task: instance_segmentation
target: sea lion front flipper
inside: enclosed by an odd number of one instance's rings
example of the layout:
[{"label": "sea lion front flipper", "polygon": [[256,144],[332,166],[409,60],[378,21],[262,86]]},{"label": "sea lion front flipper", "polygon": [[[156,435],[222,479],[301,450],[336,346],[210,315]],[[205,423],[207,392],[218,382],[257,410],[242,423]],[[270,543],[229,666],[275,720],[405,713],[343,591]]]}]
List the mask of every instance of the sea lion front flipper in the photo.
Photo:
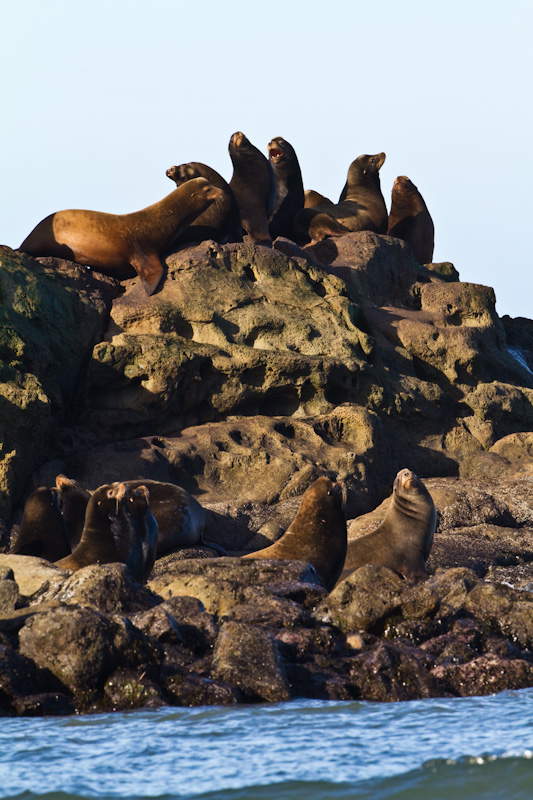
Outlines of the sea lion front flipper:
[{"label": "sea lion front flipper", "polygon": [[163,266],[159,257],[155,252],[148,254],[134,254],[130,261],[131,265],[135,269],[139,276],[144,289],[148,296],[152,295],[157,288],[164,274]]}]

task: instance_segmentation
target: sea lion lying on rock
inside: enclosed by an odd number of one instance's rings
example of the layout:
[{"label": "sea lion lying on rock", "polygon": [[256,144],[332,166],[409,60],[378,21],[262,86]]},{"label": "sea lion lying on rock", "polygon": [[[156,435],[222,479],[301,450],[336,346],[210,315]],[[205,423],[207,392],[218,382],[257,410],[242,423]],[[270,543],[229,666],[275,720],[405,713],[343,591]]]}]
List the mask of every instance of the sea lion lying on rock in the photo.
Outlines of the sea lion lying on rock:
[{"label": "sea lion lying on rock", "polygon": [[130,278],[137,273],[147,294],[152,295],[164,274],[161,258],[169,249],[183,230],[212,203],[222,195],[221,190],[214,187],[204,178],[196,178],[180,186],[162,200],[140,211],[121,215],[77,209],[59,211],[48,216],[37,225],[20,246],[19,250],[35,257],[49,256],[67,259],[92,268],[104,274],[120,280]]}]

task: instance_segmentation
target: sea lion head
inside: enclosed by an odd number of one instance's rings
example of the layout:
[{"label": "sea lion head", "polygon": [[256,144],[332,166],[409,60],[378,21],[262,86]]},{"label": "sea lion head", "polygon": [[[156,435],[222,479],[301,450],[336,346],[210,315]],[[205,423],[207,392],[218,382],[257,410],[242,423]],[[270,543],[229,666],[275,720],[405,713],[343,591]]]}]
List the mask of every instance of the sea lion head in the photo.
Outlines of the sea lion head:
[{"label": "sea lion head", "polygon": [[299,171],[298,160],[294,149],[291,144],[282,137],[275,137],[269,143],[267,147],[269,160],[274,170],[277,175],[283,175],[292,171],[296,166]]},{"label": "sea lion head", "polygon": [[419,519],[424,518],[436,518],[436,513],[434,503],[428,490],[413,471],[405,468],[398,472],[393,485],[393,502],[397,504],[401,511],[409,516]]},{"label": "sea lion head", "polygon": [[175,165],[166,170],[166,175],[178,185],[178,186],[194,178],[201,177],[200,172],[191,163],[187,163],[177,166]]},{"label": "sea lion head", "polygon": [[186,186],[189,190],[191,199],[199,200],[199,202],[208,201],[214,201],[221,197],[225,193],[220,189],[215,187],[202,177],[197,177],[186,181],[181,185],[184,187]]},{"label": "sea lion head", "polygon": [[233,133],[230,139],[229,145],[230,153],[232,149],[234,150],[245,149],[250,143],[246,136],[240,131]]},{"label": "sea lion head", "polygon": [[393,183],[392,194],[393,199],[396,197],[405,197],[416,194],[418,192],[417,188],[407,176],[398,176]]},{"label": "sea lion head", "polygon": [[379,184],[379,171],[385,162],[386,154],[383,152],[373,155],[362,155],[355,159],[351,164],[348,171],[348,182],[352,185],[368,182]]}]

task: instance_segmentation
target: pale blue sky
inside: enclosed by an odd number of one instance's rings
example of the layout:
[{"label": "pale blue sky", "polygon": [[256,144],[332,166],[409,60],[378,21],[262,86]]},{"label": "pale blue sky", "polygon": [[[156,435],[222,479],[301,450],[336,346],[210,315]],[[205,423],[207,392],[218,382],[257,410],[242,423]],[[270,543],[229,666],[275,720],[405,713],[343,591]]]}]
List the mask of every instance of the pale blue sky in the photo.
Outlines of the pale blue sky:
[{"label": "pale blue sky", "polygon": [[462,0],[380,0],[376,2],[295,0],[275,3],[160,0],[94,0],[83,4],[69,0],[21,0],[1,4],[2,40],[0,68],[4,114],[0,129],[0,242],[16,248],[42,217],[62,208],[88,208],[118,213],[135,211],[167,195],[174,187],[164,174],[169,166],[192,160],[208,163],[229,180],[233,171],[226,146],[233,131],[242,130],[264,153],[271,137],[284,136],[296,148],[306,185],[337,200],[350,162],[360,154],[386,151],[387,161],[381,171],[383,192],[388,206],[394,177],[406,173],[424,194],[436,228],[435,260],[452,260],[464,280],[494,286],[499,313],[532,317],[533,272],[530,242],[533,112],[531,107],[533,0]]}]

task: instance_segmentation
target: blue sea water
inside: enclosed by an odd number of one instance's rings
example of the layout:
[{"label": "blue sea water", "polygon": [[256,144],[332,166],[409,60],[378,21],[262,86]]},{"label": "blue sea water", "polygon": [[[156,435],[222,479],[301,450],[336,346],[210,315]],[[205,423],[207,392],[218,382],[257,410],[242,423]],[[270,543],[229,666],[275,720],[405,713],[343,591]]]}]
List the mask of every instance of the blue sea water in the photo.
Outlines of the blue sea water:
[{"label": "blue sea water", "polygon": [[201,798],[205,800],[345,800],[352,797],[379,800],[461,800],[465,798],[489,800],[531,800],[533,794],[533,689],[480,698],[440,699],[398,703],[300,701],[268,706],[177,708],[64,718],[0,718],[0,798],[63,800],[78,798],[159,798]]}]

